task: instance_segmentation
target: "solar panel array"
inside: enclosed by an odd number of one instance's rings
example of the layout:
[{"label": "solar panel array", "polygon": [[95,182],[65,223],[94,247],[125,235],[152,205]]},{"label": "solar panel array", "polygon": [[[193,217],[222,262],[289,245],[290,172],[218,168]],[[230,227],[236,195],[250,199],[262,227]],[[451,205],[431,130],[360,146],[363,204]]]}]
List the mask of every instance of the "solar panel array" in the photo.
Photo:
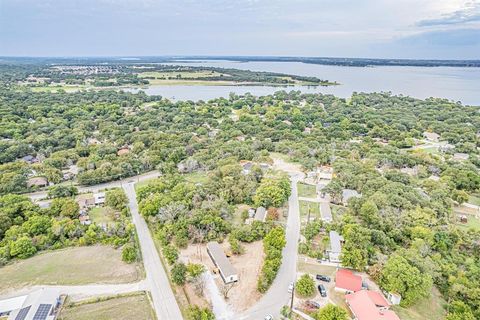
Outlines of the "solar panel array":
[{"label": "solar panel array", "polygon": [[15,318],[15,320],[24,320],[26,317],[31,307],[32,306],[28,306],[28,307],[23,308],[20,310]]},{"label": "solar panel array", "polygon": [[45,320],[47,317],[52,306],[51,304],[40,304],[33,318],[33,320]]}]

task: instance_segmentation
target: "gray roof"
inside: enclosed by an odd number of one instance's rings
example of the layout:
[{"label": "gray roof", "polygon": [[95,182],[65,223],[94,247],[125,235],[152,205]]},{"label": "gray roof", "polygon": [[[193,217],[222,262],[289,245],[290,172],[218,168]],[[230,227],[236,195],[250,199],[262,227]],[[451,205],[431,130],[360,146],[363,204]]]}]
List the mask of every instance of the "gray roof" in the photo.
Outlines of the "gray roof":
[{"label": "gray roof", "polygon": [[258,207],[256,210],[255,214],[254,219],[260,221],[265,221],[266,215],[266,208],[262,207]]},{"label": "gray roof", "polygon": [[55,315],[52,313],[52,309],[56,308],[60,300],[59,299],[60,295],[58,290],[49,288],[43,288],[29,294],[24,301],[20,309],[15,310],[11,312],[8,318],[9,320],[26,319],[38,319],[47,320],[54,319]]},{"label": "gray roof", "polygon": [[329,235],[330,239],[330,243],[331,251],[340,253],[341,251],[341,242],[344,241],[344,238],[337,233],[339,232],[334,231],[330,231]]},{"label": "gray roof", "polygon": [[224,278],[228,278],[228,277],[233,275],[237,275],[235,268],[231,264],[222,248],[218,242],[212,242],[207,243],[207,249],[213,261],[222,274]]},{"label": "gray roof", "polygon": [[321,202],[320,205],[320,211],[322,220],[327,221],[332,221],[333,219],[331,211],[330,204],[326,202]]},{"label": "gray roof", "polygon": [[355,190],[351,189],[343,189],[342,194],[342,200],[343,202],[347,202],[350,198],[354,197],[358,197],[362,196]]}]

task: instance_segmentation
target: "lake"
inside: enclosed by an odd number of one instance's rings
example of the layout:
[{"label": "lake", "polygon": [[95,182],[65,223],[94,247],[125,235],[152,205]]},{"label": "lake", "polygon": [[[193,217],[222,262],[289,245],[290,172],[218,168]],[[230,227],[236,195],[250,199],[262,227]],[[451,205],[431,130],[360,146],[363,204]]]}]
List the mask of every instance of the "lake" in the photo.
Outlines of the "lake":
[{"label": "lake", "polygon": [[[142,90],[151,95],[158,95],[175,100],[207,100],[221,96],[226,97],[232,92],[239,94],[249,92],[255,95],[267,95],[279,90],[300,90],[306,93],[327,93],[346,98],[351,96],[352,92],[371,92],[390,91],[395,94],[402,94],[418,98],[439,97],[461,102],[465,104],[480,105],[480,68],[438,67],[404,67],[400,66],[360,67],[334,66],[307,64],[299,62],[247,62],[225,61],[179,61],[171,64],[180,65],[205,66],[242,69],[256,71],[266,71],[308,76],[313,76],[326,80],[337,81],[341,85],[326,87],[315,87],[293,86],[280,87],[262,86],[193,86],[183,85],[161,86],[151,86]],[[140,89],[128,89],[128,91],[136,92]]]}]

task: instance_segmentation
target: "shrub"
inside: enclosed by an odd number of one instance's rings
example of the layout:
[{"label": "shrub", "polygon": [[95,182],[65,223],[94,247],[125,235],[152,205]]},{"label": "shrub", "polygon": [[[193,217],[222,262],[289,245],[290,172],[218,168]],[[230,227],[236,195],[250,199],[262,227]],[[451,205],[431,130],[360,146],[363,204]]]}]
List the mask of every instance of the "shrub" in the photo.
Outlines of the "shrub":
[{"label": "shrub", "polygon": [[295,291],[301,296],[305,297],[309,297],[313,295],[315,291],[315,283],[313,279],[310,275],[307,274],[303,274],[305,275],[302,275],[298,281],[297,280]]},{"label": "shrub", "polygon": [[130,244],[126,244],[122,250],[122,260],[127,263],[132,263],[136,261],[137,259],[137,252],[136,248],[132,245]]},{"label": "shrub", "polygon": [[178,251],[174,246],[170,245],[167,245],[163,247],[163,254],[168,263],[168,264],[172,265],[177,261],[178,257]]},{"label": "shrub", "polygon": [[172,277],[172,282],[175,284],[180,285],[184,285],[186,281],[187,269],[187,268],[184,263],[179,262],[174,265],[171,271]]}]

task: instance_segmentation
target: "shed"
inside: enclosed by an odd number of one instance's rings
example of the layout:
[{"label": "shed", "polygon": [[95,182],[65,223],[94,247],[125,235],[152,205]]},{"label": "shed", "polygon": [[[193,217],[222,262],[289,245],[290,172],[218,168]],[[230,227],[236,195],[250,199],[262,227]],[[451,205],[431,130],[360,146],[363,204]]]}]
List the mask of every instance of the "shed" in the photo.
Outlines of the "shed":
[{"label": "shed", "polygon": [[207,245],[207,252],[215,265],[218,269],[223,280],[226,284],[238,281],[238,275],[236,271],[226,256],[224,251],[218,242],[209,242]]},{"label": "shed", "polygon": [[34,177],[27,180],[27,186],[28,188],[33,187],[45,187],[48,185],[48,181],[46,177]]},{"label": "shed", "polygon": [[94,204],[97,205],[103,205],[105,202],[105,194],[104,192],[94,193]]},{"label": "shed", "polygon": [[321,219],[325,222],[329,223],[333,221],[332,213],[331,211],[330,204],[327,202],[321,202],[320,205],[320,209]]},{"label": "shed", "polygon": [[440,135],[434,132],[424,132],[423,135],[423,137],[432,142],[439,142],[440,138]]},{"label": "shed", "polygon": [[342,244],[344,240],[345,239],[341,236],[337,233],[339,232],[331,230],[329,234],[330,244],[330,248],[326,250],[330,262],[336,263],[340,263],[341,261],[340,257],[341,253]]},{"label": "shed", "polygon": [[266,216],[266,208],[264,207],[258,207],[256,210],[254,218],[254,220],[265,222]]},{"label": "shed", "polygon": [[342,202],[345,206],[346,205],[348,204],[348,200],[355,197],[361,197],[361,193],[360,195],[356,190],[350,189],[343,189],[342,194]]}]

